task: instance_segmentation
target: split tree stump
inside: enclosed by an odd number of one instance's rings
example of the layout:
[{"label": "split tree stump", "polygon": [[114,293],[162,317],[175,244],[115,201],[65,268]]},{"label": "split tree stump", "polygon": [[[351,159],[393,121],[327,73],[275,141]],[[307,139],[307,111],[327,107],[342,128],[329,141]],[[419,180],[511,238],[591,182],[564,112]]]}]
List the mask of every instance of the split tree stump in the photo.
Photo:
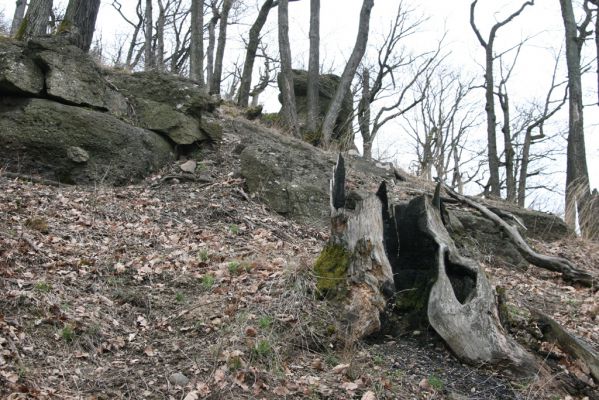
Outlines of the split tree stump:
[{"label": "split tree stump", "polygon": [[[538,369],[534,358],[506,334],[499,321],[495,292],[481,267],[474,261],[461,256],[443,223],[440,207],[439,187],[434,199],[422,194],[407,204],[389,205],[385,185],[381,184],[378,192],[360,202],[354,210],[346,208],[344,160],[340,154],[331,183],[331,238],[316,263],[317,287],[325,295],[340,301],[344,310],[339,317],[347,341],[353,341],[380,331],[382,314],[390,301],[397,301],[401,294],[412,293],[416,310],[420,310],[422,315],[460,359],[471,364],[506,364],[521,372],[534,375]],[[423,303],[420,307],[416,305],[419,301]]]}]

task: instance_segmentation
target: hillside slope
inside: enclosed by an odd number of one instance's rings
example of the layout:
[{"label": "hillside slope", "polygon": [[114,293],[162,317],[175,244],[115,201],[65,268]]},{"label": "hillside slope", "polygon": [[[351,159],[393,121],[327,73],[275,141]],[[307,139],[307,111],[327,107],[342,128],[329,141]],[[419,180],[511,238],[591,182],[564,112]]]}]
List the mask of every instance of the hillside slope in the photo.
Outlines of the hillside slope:
[{"label": "hillside slope", "polygon": [[[469,398],[473,399],[554,398],[562,393],[556,388],[562,377],[588,395],[597,387],[581,368],[547,343],[539,343],[548,358],[548,367],[560,370],[552,382],[522,381],[503,372],[465,366],[457,362],[432,331],[406,331],[347,348],[340,348],[331,329],[336,310],[316,298],[311,267],[327,237],[327,232],[282,217],[248,195],[244,180],[239,177],[239,144],[244,139],[230,124],[236,117],[228,116],[222,145],[215,150],[205,150],[194,183],[164,178],[179,173],[177,165],[138,184],[121,188],[48,186],[0,176],[0,331],[0,396],[39,398],[336,398]],[[486,269],[494,283],[507,288],[508,306],[514,315],[525,314],[527,307],[543,310],[595,346],[599,343],[598,296],[593,290],[567,286],[554,274],[532,267],[526,272],[489,262]],[[599,268],[598,246],[572,239],[549,243],[534,242],[540,250],[566,255],[588,269]]]}]

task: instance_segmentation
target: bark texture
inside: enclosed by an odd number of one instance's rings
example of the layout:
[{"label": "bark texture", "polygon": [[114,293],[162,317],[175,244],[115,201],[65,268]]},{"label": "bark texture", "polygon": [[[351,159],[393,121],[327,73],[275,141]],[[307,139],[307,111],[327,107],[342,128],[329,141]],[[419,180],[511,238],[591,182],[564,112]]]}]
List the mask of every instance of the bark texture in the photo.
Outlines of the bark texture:
[{"label": "bark texture", "polygon": [[47,34],[48,30],[49,21],[53,3],[52,0],[32,0],[22,21],[16,33],[15,37],[19,40],[26,40],[33,37]]},{"label": "bark texture", "polygon": [[374,0],[364,0],[361,8],[358,32],[354,48],[342,75],[340,83],[323,122],[322,133],[323,143],[325,147],[330,144],[334,126],[340,111],[345,96],[350,89],[351,83],[362,58],[365,52],[369,34],[370,17],[372,9],[374,6]]},{"label": "bark texture", "polygon": [[146,71],[151,70],[155,68],[155,60],[154,56],[152,40],[153,36],[153,21],[152,0],[146,0],[145,5],[145,19],[144,23],[145,35],[145,47],[144,56],[145,62],[144,66]]},{"label": "bark texture", "polygon": [[67,7],[63,21],[60,27],[69,32],[69,35],[74,44],[86,52],[90,49],[95,28],[96,20],[100,5],[100,0],[70,0]]},{"label": "bark texture", "polygon": [[309,53],[307,96],[308,105],[307,116],[307,123],[306,127],[307,131],[313,133],[317,131],[319,123],[319,81],[320,54],[319,50],[320,44],[320,0],[311,0],[310,5],[310,19],[309,38],[310,42]]},{"label": "bark texture", "polygon": [[20,25],[23,20],[25,13],[27,2],[26,0],[16,0],[15,9],[11,26],[10,35],[13,36],[15,35]]},{"label": "bark texture", "polygon": [[223,62],[225,52],[228,18],[229,13],[233,4],[233,0],[224,0],[221,10],[220,17],[219,33],[216,54],[214,62],[214,69],[210,86],[210,94],[219,95],[221,91],[220,87],[222,78]]},{"label": "bark texture", "polygon": [[330,185],[331,200],[331,236],[328,244],[315,265],[315,271],[318,278],[317,287],[331,290],[343,306],[341,325],[347,340],[354,341],[376,332],[381,328],[381,316],[389,299],[394,299],[394,309],[401,308],[402,296],[408,292],[412,293],[411,312],[420,313],[420,318],[428,322],[462,361],[477,365],[482,363],[508,365],[514,370],[525,375],[532,375],[538,370],[536,360],[505,333],[499,319],[496,295],[483,270],[477,263],[460,255],[456,245],[445,227],[441,213],[441,184],[437,186],[433,199],[425,195],[416,197],[407,204],[392,205],[388,203],[385,182],[381,185],[377,193],[358,203],[353,210],[347,207],[344,185],[344,161],[340,155]]},{"label": "bark texture", "polygon": [[[341,249],[345,256],[346,263],[343,267],[347,285],[340,293],[347,293],[344,300],[344,313],[341,319],[344,336],[349,343],[377,332],[381,327],[380,315],[386,307],[386,294],[393,293],[393,272],[385,252],[383,233],[383,206],[386,202],[386,192],[383,199],[375,195],[369,197],[353,211],[345,208],[345,177],[344,160],[340,155],[331,182],[331,236],[328,247],[329,251],[334,248]],[[333,276],[322,276],[328,271],[320,270],[321,287],[324,279],[330,279],[333,284],[340,283],[345,284],[343,279]]]},{"label": "bark texture", "polygon": [[581,51],[585,36],[579,36],[580,29],[586,35],[586,27],[578,28],[571,0],[560,0],[562,15],[565,31],[566,53],[566,60],[568,72],[569,106],[569,127],[567,151],[566,189],[565,210],[565,222],[574,229],[576,225],[576,218],[578,214],[578,221],[582,235],[592,239],[599,239],[598,217],[592,214],[591,197],[585,146],[581,73]]},{"label": "bark texture", "polygon": [[278,10],[278,33],[280,56],[281,69],[282,109],[286,125],[294,137],[301,138],[296,106],[293,80],[292,61],[289,39],[288,8],[288,0],[280,0]]},{"label": "bark texture", "polygon": [[191,20],[190,65],[190,79],[197,81],[200,86],[204,86],[204,75],[203,71],[204,67],[203,60],[204,55],[203,44],[204,36],[203,32],[204,18],[204,0],[192,0],[191,9]]}]

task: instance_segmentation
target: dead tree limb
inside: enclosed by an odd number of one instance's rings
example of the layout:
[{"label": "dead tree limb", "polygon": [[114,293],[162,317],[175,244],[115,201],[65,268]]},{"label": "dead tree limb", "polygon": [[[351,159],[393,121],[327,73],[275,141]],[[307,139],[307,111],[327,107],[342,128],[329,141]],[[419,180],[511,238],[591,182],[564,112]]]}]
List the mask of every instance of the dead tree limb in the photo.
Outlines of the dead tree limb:
[{"label": "dead tree limb", "polygon": [[532,264],[548,270],[561,273],[564,280],[573,283],[579,283],[588,286],[593,286],[596,282],[597,278],[585,271],[581,270],[568,260],[560,257],[549,256],[540,254],[534,251],[525,241],[515,226],[510,225],[483,205],[467,197],[458,194],[445,185],[444,186],[447,192],[450,196],[478,210],[482,215],[496,223],[506,234],[515,245],[523,257]]},{"label": "dead tree limb", "polygon": [[532,316],[537,323],[544,337],[549,340],[554,341],[558,344],[560,348],[575,358],[584,362],[588,368],[592,377],[599,382],[599,355],[591,347],[569,332],[554,320],[548,316],[536,310],[531,310]]}]

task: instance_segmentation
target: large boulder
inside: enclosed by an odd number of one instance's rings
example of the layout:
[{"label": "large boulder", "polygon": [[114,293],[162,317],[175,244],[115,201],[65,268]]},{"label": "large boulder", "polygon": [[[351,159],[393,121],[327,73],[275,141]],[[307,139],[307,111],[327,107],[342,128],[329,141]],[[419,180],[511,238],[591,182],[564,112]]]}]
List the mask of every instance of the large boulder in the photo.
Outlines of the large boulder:
[{"label": "large boulder", "polygon": [[38,38],[28,41],[26,54],[43,70],[45,83],[44,96],[66,104],[70,104],[108,111],[112,114],[118,116],[125,116],[128,112],[128,105],[125,97],[113,88],[104,78],[100,69],[90,56],[82,51],[77,47],[70,44],[63,39],[49,38]]},{"label": "large boulder", "polygon": [[131,73],[106,70],[99,67],[90,56],[63,38],[47,36],[33,39],[26,43],[6,38],[0,39],[0,121],[1,165],[12,171],[40,174],[63,182],[76,183],[100,182],[115,184],[123,184],[140,179],[182,154],[188,155],[200,148],[203,142],[219,142],[222,135],[222,128],[211,114],[218,105],[206,92],[191,81],[167,74],[153,73]]},{"label": "large boulder", "polygon": [[124,184],[140,179],[175,159],[170,144],[159,134],[129,125],[109,114],[85,108],[67,105],[43,99],[4,99],[0,106],[0,156],[3,166],[11,170],[27,174],[37,174],[50,179],[66,183],[87,184],[95,183]]},{"label": "large boulder", "polygon": [[208,116],[215,108],[217,104],[207,92],[192,81],[175,76],[155,72],[121,73],[107,73],[106,78],[132,101],[135,112],[135,118],[139,126],[167,135],[176,145],[187,145],[204,140],[217,142],[221,139],[222,129]]},{"label": "large boulder", "polygon": [[44,73],[38,64],[30,57],[25,54],[26,48],[24,43],[0,38],[0,94],[5,95],[32,96],[37,96],[41,94],[44,89]]},{"label": "large boulder", "polygon": [[[319,145],[321,140],[321,136],[320,132],[309,132],[305,129],[308,109],[307,90],[308,72],[303,70],[293,70],[293,79],[297,111],[301,129],[305,140],[310,143],[315,145]],[[342,107],[333,131],[333,139],[345,149],[353,148],[353,133],[351,123],[353,115],[353,97],[350,90],[343,99]],[[332,74],[324,74],[319,77],[319,117],[318,126],[322,123],[331,103],[341,79],[339,76]],[[278,80],[279,90],[282,84],[281,77],[279,74]],[[281,95],[279,99],[281,102]]]}]

